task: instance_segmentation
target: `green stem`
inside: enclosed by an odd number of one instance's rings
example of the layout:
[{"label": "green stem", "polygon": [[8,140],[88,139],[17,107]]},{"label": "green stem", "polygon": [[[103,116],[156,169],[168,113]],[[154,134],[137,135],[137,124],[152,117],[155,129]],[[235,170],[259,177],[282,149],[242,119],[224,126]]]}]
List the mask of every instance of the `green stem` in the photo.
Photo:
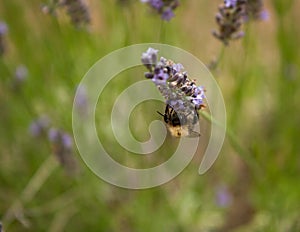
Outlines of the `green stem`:
[{"label": "green stem", "polygon": [[70,207],[65,208],[56,214],[51,224],[50,225],[49,232],[64,231],[65,231],[66,227],[67,224],[70,220],[78,211],[77,207],[74,205],[68,206]]},{"label": "green stem", "polygon": [[[239,141],[238,138],[234,132],[227,127],[226,130],[226,134],[231,144],[234,149],[252,169],[257,176],[258,174],[258,178],[260,178],[262,173],[262,169],[261,168],[257,163],[253,157],[250,151],[242,146],[241,146]],[[213,123],[218,126],[224,128],[224,125],[215,119],[208,113],[204,111],[202,113],[200,110],[200,115],[205,119],[211,123]]]},{"label": "green stem", "polygon": [[16,199],[6,212],[4,215],[3,220],[3,224],[4,222],[6,229],[16,217],[16,214],[22,214],[22,206],[27,203],[31,201],[35,196],[42,186],[53,172],[58,166],[58,162],[56,162],[55,157],[51,155],[47,158],[31,178],[18,199]]},{"label": "green stem", "polygon": [[160,25],[158,37],[158,41],[159,43],[163,43],[165,40],[165,33],[164,20],[161,19],[160,21]]},{"label": "green stem", "polygon": [[223,57],[225,52],[225,47],[227,47],[223,44],[222,48],[221,49],[217,58],[211,61],[209,65],[208,66],[210,70],[216,70],[216,69],[218,66]]}]

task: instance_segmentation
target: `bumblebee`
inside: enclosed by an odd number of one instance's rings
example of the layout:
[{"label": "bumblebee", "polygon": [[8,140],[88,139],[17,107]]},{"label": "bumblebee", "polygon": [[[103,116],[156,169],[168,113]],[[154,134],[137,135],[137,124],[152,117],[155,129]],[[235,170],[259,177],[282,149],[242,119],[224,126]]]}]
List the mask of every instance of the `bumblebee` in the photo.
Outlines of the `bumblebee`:
[{"label": "bumblebee", "polygon": [[157,111],[157,113],[163,116],[164,120],[171,135],[175,137],[186,137],[184,136],[193,137],[198,137],[201,135],[197,132],[193,131],[195,124],[197,124],[198,120],[199,120],[199,116],[198,111],[194,110],[190,112],[179,112],[177,113],[171,105],[167,104],[165,109],[165,113],[163,114]]}]

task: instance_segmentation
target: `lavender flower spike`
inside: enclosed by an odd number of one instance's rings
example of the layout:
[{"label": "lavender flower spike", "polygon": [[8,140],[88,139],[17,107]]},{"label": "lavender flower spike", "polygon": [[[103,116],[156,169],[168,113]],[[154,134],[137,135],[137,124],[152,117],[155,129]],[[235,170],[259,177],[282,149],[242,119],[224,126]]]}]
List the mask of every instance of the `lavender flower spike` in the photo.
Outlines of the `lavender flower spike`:
[{"label": "lavender flower spike", "polygon": [[169,7],[165,9],[162,14],[161,17],[163,20],[169,21],[174,17],[174,13],[170,7]]},{"label": "lavender flower spike", "polygon": [[268,19],[269,16],[267,11],[264,9],[263,2],[262,0],[248,0],[246,4],[245,13],[245,19],[246,21],[250,19],[259,20],[264,20]]},{"label": "lavender flower spike", "polygon": [[63,5],[66,7],[67,13],[69,16],[74,26],[79,27],[83,25],[89,24],[91,19],[90,18],[90,14],[89,9],[83,0],[63,0]]},{"label": "lavender flower spike", "polygon": [[[171,124],[166,114],[169,112],[176,112],[172,117],[171,122],[177,126],[187,126],[188,131],[187,135],[193,132],[194,125],[198,122],[198,118],[199,116],[197,111],[205,107],[204,100],[205,99],[204,88],[196,86],[195,80],[188,79],[188,73],[184,71],[183,65],[179,63],[177,64],[171,60],[161,57],[157,63],[157,55],[158,51],[150,47],[146,52],[142,54],[141,60],[149,72],[145,73],[145,77],[152,80],[165,99],[166,103],[166,108],[164,118],[165,122]],[[177,134],[173,134],[174,136],[179,137],[183,134],[177,130]]]},{"label": "lavender flower spike", "polygon": [[31,135],[32,136],[36,138],[39,137],[40,137],[47,133],[46,132],[49,127],[50,123],[50,119],[45,115],[37,119],[32,122],[29,127],[29,132]]},{"label": "lavender flower spike", "polygon": [[219,11],[216,16],[216,21],[219,27],[219,29],[217,32],[216,30],[212,31],[213,36],[220,40],[226,45],[228,45],[230,40],[237,39],[243,37],[244,33],[241,31],[241,27],[244,21],[245,10],[246,4],[246,0],[224,0],[224,4],[220,6],[219,7]]},{"label": "lavender flower spike", "polygon": [[42,12],[46,14],[50,14],[54,16],[57,16],[57,9],[61,8],[65,8],[67,14],[70,18],[71,22],[75,27],[80,28],[83,26],[85,26],[90,23],[91,19],[90,12],[85,0],[54,0],[49,4],[43,5],[41,8]]},{"label": "lavender flower spike", "polygon": [[[145,73],[145,77],[152,79],[155,85],[159,88],[166,99],[166,101],[174,100],[174,95],[179,99],[183,98],[184,101],[194,104],[194,106],[197,110],[202,108],[204,105],[205,91],[203,87],[196,86],[195,81],[189,79],[187,73],[183,71],[184,69],[183,65],[179,63],[177,64],[170,60],[161,57],[159,62],[156,61],[157,59],[158,50],[152,49],[154,48],[149,48],[146,52],[142,54],[141,61],[150,72]],[[195,104],[192,102],[197,102]]]},{"label": "lavender flower spike", "polygon": [[51,128],[48,133],[48,137],[50,142],[51,142],[53,152],[56,157],[61,165],[62,165],[69,174],[75,174],[78,170],[76,169],[78,169],[75,157],[74,158],[73,145],[73,141],[71,136],[63,131],[60,130],[55,128]]}]

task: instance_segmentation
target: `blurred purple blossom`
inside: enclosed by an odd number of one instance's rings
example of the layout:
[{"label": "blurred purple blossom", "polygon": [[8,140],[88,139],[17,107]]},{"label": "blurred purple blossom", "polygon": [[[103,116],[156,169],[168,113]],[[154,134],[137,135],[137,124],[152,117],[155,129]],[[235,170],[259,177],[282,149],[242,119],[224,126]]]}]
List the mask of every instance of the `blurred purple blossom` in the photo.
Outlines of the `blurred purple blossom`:
[{"label": "blurred purple blossom", "polygon": [[232,196],[227,187],[225,186],[219,186],[216,191],[216,204],[220,207],[226,207],[230,205],[232,201]]},{"label": "blurred purple blossom", "polygon": [[50,14],[54,16],[58,16],[56,12],[58,8],[65,8],[67,14],[70,18],[71,22],[75,27],[79,28],[83,26],[85,26],[90,23],[91,19],[89,8],[84,0],[53,0],[48,3],[50,4],[45,4],[41,6],[41,11],[46,14]]},{"label": "blurred purple blossom", "polygon": [[232,8],[236,6],[238,0],[224,0],[224,5],[228,8]]},{"label": "blurred purple blossom", "polygon": [[62,135],[62,136],[61,140],[62,138],[62,143],[66,148],[71,149],[73,145],[73,141],[70,135],[65,133],[63,134]]},{"label": "blurred purple blossom", "polygon": [[48,133],[48,137],[50,142],[54,144],[59,144],[65,148],[70,149],[72,148],[73,142],[71,136],[69,134],[62,131],[58,129],[54,128],[50,128],[49,132]]},{"label": "blurred purple blossom", "polygon": [[30,126],[29,127],[29,133],[34,137],[39,137],[46,133],[47,130],[50,124],[50,119],[46,116],[41,116],[41,117],[31,122]]},{"label": "blurred purple blossom", "polygon": [[61,134],[61,133],[58,129],[54,128],[51,128],[48,133],[48,137],[50,142],[55,143],[56,143],[60,142]]},{"label": "blurred purple blossom", "polygon": [[160,10],[164,5],[164,2],[161,0],[150,0],[149,2],[153,8],[158,9],[156,10]]},{"label": "blurred purple blossom", "polygon": [[270,16],[269,17],[269,12],[268,11],[264,9],[264,10],[261,11],[259,15],[259,19],[264,20],[268,20]]},{"label": "blurred purple blossom", "polygon": [[174,13],[172,9],[169,7],[167,7],[163,12],[161,16],[163,20],[169,21],[174,17]]},{"label": "blurred purple blossom", "polygon": [[13,76],[11,81],[12,83],[12,87],[14,90],[15,91],[20,91],[21,88],[24,84],[26,80],[28,75],[28,71],[25,65],[19,65],[15,70],[14,76]]},{"label": "blurred purple blossom", "polygon": [[54,154],[57,158],[60,163],[65,169],[69,174],[73,174],[77,172],[77,164],[74,156],[73,149],[73,140],[71,136],[67,133],[61,130],[55,128],[51,128],[48,133],[48,137],[50,142],[51,142],[52,148]]},{"label": "blurred purple blossom", "polygon": [[70,18],[73,25],[77,27],[80,27],[89,24],[91,20],[90,12],[88,7],[84,1],[82,0],[62,0],[62,5],[66,7],[67,14],[68,14]]},{"label": "blurred purple blossom", "polygon": [[264,8],[263,1],[261,0],[249,0],[246,2],[245,15],[245,20],[248,21],[249,19],[260,20],[266,20],[269,18],[269,14],[267,10],[265,9]]},{"label": "blurred purple blossom", "polygon": [[5,22],[1,22],[0,20],[0,56],[4,54],[7,49],[6,46],[5,36],[8,30],[7,24]]},{"label": "blurred purple blossom", "polygon": [[174,11],[179,5],[179,0],[141,0],[141,2],[146,3],[155,11],[159,14],[160,14],[162,19],[166,21],[170,21],[174,16]]},{"label": "blurred purple blossom", "polygon": [[3,35],[5,35],[7,33],[8,29],[7,24],[3,22],[0,22],[0,36]]},{"label": "blurred purple blossom", "polygon": [[223,5],[219,6],[219,11],[216,15],[215,18],[217,23],[219,27],[218,31],[214,30],[212,32],[213,36],[220,40],[225,44],[223,45],[228,45],[230,40],[238,39],[244,36],[244,32],[240,30],[244,22],[246,4],[247,0],[225,0]]},{"label": "blurred purple blossom", "polygon": [[24,82],[26,79],[28,75],[28,70],[25,65],[19,65],[16,69],[15,73],[15,77],[17,82]]},{"label": "blurred purple blossom", "polygon": [[74,102],[74,106],[79,115],[83,117],[87,116],[89,108],[88,99],[87,90],[86,92],[86,87],[82,85],[80,85],[77,87],[76,94]]}]

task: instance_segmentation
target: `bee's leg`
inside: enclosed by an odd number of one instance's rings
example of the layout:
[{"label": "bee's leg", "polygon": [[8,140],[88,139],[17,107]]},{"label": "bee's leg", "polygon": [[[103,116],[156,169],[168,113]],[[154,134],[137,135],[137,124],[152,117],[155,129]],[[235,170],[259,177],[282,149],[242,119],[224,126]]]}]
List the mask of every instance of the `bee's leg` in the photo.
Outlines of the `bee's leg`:
[{"label": "bee's leg", "polygon": [[156,112],[163,117],[166,116],[158,111]]}]

